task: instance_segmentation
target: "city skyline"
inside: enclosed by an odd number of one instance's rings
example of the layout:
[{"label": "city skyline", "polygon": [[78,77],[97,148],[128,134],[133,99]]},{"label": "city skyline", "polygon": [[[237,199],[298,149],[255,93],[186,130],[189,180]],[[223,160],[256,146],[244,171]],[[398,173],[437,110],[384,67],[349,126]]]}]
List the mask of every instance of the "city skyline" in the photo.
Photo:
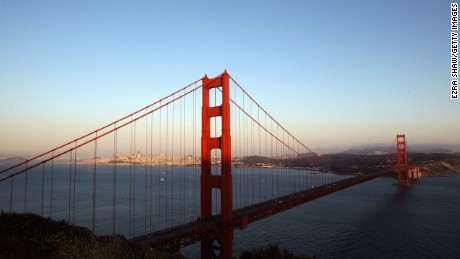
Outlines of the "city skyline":
[{"label": "city skyline", "polygon": [[2,131],[0,135],[0,154],[15,155],[32,155],[69,141],[157,100],[207,74],[211,77],[218,75],[225,69],[271,114],[296,137],[312,149],[343,149],[359,146],[391,145],[397,133],[405,133],[410,144],[460,144],[459,101],[449,99],[450,74],[449,69],[449,12],[450,2],[446,1],[395,1],[372,3],[361,1],[350,3],[333,1],[328,4],[296,1],[288,3],[259,1],[248,3],[238,1],[231,4],[206,2],[177,4],[140,2],[133,4],[98,2],[63,3],[56,1],[23,2],[0,1],[0,33],[4,36],[0,44],[0,79]]}]

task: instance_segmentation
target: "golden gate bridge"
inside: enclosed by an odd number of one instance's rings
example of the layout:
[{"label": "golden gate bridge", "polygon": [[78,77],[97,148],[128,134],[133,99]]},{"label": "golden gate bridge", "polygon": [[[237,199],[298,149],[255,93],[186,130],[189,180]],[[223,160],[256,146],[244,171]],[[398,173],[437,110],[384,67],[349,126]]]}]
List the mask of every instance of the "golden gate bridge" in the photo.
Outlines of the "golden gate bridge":
[{"label": "golden gate bridge", "polygon": [[327,159],[311,150],[276,120],[236,81],[226,71],[215,78],[204,77],[145,107],[91,132],[25,161],[5,167],[0,171],[0,207],[2,211],[35,213],[91,228],[96,233],[113,233],[124,234],[139,244],[165,248],[174,252],[194,243],[201,243],[201,258],[233,258],[233,234],[235,229],[245,229],[247,225],[337,191],[380,177],[398,173],[398,185],[409,186],[406,139],[404,135],[396,135],[396,157],[393,164],[386,156],[376,172],[356,176],[330,172]]}]

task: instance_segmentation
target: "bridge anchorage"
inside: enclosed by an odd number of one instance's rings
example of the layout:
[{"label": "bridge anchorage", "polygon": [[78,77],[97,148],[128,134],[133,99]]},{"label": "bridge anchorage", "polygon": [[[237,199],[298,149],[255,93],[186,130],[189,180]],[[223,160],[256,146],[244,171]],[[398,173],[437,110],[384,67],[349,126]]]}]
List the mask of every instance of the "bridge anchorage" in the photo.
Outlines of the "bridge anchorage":
[{"label": "bridge anchorage", "polygon": [[[266,218],[324,196],[379,177],[398,174],[398,185],[409,186],[413,175],[413,167],[408,165],[406,135],[396,135],[396,162],[376,172],[363,175],[335,174],[323,169],[331,165],[327,159],[311,150],[289,132],[252,98],[226,71],[213,78],[204,77],[156,102],[149,105],[114,122],[39,155],[0,171],[0,210],[30,212],[57,219],[66,219],[69,223],[90,226],[94,232],[123,234],[140,244],[175,251],[190,245],[201,243],[201,258],[232,258],[234,231]],[[200,90],[202,100],[200,114],[196,98]],[[201,150],[196,152],[197,147],[196,142],[201,142]],[[199,133],[199,123],[201,118],[201,137]],[[128,155],[118,150],[129,150]],[[85,155],[91,157],[87,159],[78,158]]]}]

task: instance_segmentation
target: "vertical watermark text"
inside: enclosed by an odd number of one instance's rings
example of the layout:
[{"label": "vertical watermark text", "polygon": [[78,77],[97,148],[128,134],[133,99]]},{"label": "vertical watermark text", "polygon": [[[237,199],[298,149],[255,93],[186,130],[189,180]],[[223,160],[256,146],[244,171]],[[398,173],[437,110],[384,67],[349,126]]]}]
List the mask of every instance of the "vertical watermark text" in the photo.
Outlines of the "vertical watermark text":
[{"label": "vertical watermark text", "polygon": [[451,60],[451,79],[452,77],[450,89],[451,95],[451,99],[458,99],[459,88],[458,81],[458,24],[458,3],[451,3]]}]

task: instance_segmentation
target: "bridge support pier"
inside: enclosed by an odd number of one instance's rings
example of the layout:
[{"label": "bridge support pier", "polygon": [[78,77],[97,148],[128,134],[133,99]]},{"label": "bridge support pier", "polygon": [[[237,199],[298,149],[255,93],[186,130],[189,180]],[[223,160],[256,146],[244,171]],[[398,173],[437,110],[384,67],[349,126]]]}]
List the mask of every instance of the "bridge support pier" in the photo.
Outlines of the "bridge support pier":
[{"label": "bridge support pier", "polygon": [[[231,162],[231,146],[230,123],[230,93],[229,76],[226,70],[221,76],[211,79],[206,76],[202,79],[202,91],[203,95],[202,114],[201,164],[201,176],[200,180],[201,186],[201,220],[210,220],[212,216],[212,189],[219,189],[221,193],[221,222],[219,240],[221,255],[218,257],[227,258],[232,258],[233,254],[233,230],[232,207],[232,185]],[[201,241],[201,258],[211,258],[216,256],[214,252],[214,239],[207,239]],[[211,153],[213,149],[221,149],[221,166],[220,175],[212,174],[211,165]],[[210,90],[221,86],[222,100],[222,104],[219,106],[210,107]],[[211,138],[211,118],[221,117],[222,132],[220,137],[215,136]]]}]

